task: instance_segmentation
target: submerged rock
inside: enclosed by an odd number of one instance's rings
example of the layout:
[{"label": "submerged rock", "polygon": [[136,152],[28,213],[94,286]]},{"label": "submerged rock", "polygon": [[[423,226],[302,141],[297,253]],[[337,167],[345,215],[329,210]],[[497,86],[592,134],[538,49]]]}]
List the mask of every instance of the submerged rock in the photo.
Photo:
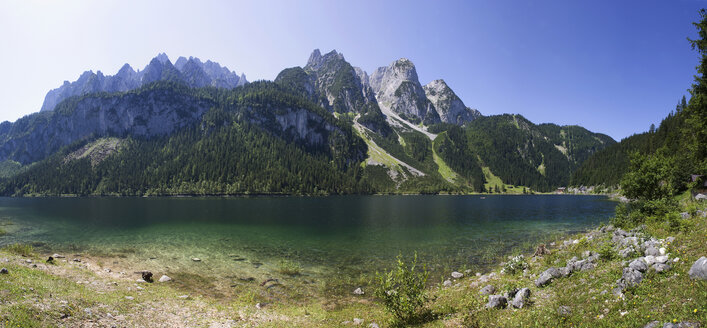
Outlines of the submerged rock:
[{"label": "submerged rock", "polygon": [[143,271],[141,276],[143,280],[149,283],[152,283],[153,281],[152,276],[154,275],[149,271]]},{"label": "submerged rock", "polygon": [[694,263],[688,273],[689,275],[692,279],[707,280],[707,257],[703,256]]}]

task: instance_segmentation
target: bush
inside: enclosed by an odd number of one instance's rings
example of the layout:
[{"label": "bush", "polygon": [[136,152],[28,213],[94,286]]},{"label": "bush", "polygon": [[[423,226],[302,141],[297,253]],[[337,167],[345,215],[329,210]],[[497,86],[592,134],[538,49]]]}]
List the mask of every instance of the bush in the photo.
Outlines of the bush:
[{"label": "bush", "polygon": [[605,244],[604,242],[598,251],[599,257],[599,258],[605,261],[610,261],[619,257],[617,253],[609,242],[605,242]]},{"label": "bush", "polygon": [[8,245],[4,247],[4,250],[14,254],[27,257],[27,256],[31,256],[34,252],[34,250],[32,246],[23,244],[16,243],[14,244]]},{"label": "bush", "polygon": [[301,273],[301,266],[298,264],[292,261],[286,260],[282,260],[279,264],[278,272],[285,275],[293,276],[297,275]]},{"label": "bush", "polygon": [[412,262],[409,267],[403,262],[401,254],[397,259],[397,268],[384,274],[377,273],[376,277],[378,284],[374,292],[375,296],[380,299],[387,311],[391,313],[398,322],[405,324],[409,324],[417,322],[426,314],[425,305],[428,300],[426,293],[426,285],[429,274],[427,270],[424,266],[419,270],[417,262],[417,252]]},{"label": "bush", "polygon": [[528,266],[527,262],[524,260],[524,256],[523,255],[519,255],[512,258],[507,262],[504,265],[502,269],[502,273],[513,274],[518,273],[516,272],[521,272],[527,268]]}]

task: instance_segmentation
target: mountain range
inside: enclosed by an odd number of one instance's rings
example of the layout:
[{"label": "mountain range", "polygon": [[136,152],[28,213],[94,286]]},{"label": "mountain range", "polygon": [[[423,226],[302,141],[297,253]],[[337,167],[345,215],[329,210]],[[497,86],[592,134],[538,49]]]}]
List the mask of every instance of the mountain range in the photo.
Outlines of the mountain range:
[{"label": "mountain range", "polygon": [[413,63],[404,57],[368,73],[346,61],[343,54],[334,51],[324,54],[314,49],[305,66],[283,69],[273,81],[248,82],[245,77],[210,61],[180,57],[173,65],[165,54],[158,55],[142,70],[136,72],[127,64],[112,77],[86,71],[75,81],[48,92],[41,111],[0,126],[0,190],[5,195],[93,195],[249,194],[325,194],[364,193],[526,191],[547,191],[569,183],[573,173],[592,154],[616,142],[611,138],[577,126],[537,125],[518,115],[483,116],[478,110],[468,107],[441,78],[422,86]]}]

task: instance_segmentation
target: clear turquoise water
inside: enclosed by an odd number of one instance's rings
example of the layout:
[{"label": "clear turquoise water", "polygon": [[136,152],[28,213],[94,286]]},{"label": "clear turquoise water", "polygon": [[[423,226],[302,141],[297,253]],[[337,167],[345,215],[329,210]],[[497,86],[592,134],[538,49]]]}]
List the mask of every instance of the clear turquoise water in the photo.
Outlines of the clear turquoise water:
[{"label": "clear turquoise water", "polygon": [[[299,263],[308,275],[359,274],[388,268],[398,254],[409,255],[417,251],[422,261],[435,271],[468,268],[480,270],[492,260],[519,248],[527,249],[558,235],[586,230],[606,221],[613,215],[615,203],[602,196],[556,196],[552,195],[498,196],[477,196],[375,196],[206,198],[0,198],[0,222],[13,222],[3,227],[10,233],[0,238],[0,245],[17,242],[33,243],[43,252],[81,252],[121,256],[142,266],[151,266],[168,271],[182,270],[208,274],[265,275],[275,272],[281,260],[286,259]],[[199,256],[203,261],[197,265],[190,260]]]}]

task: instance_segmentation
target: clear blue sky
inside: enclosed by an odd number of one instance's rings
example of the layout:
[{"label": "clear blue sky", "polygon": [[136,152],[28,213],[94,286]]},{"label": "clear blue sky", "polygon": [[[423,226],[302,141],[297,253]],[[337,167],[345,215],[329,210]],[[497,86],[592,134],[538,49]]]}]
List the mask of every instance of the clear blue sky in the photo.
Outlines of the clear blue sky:
[{"label": "clear blue sky", "polygon": [[659,124],[690,86],[698,58],[685,38],[697,35],[691,23],[697,20],[699,7],[707,7],[707,1],[690,0],[590,1],[503,1],[246,1],[48,1],[4,0],[0,5],[0,60],[4,65],[0,82],[0,120],[13,120],[39,110],[46,92],[67,80],[73,81],[85,70],[99,70],[112,75],[126,62],[141,69],[159,52],[166,52],[174,62],[178,56],[195,56],[216,61],[248,76],[248,80],[273,79],[282,68],[304,65],[314,47],[326,52],[335,49],[343,53],[349,62],[370,72],[403,56],[415,62],[422,84],[444,78],[467,105],[485,114],[518,113],[537,123],[578,124],[618,139],[647,130],[651,123]]}]

